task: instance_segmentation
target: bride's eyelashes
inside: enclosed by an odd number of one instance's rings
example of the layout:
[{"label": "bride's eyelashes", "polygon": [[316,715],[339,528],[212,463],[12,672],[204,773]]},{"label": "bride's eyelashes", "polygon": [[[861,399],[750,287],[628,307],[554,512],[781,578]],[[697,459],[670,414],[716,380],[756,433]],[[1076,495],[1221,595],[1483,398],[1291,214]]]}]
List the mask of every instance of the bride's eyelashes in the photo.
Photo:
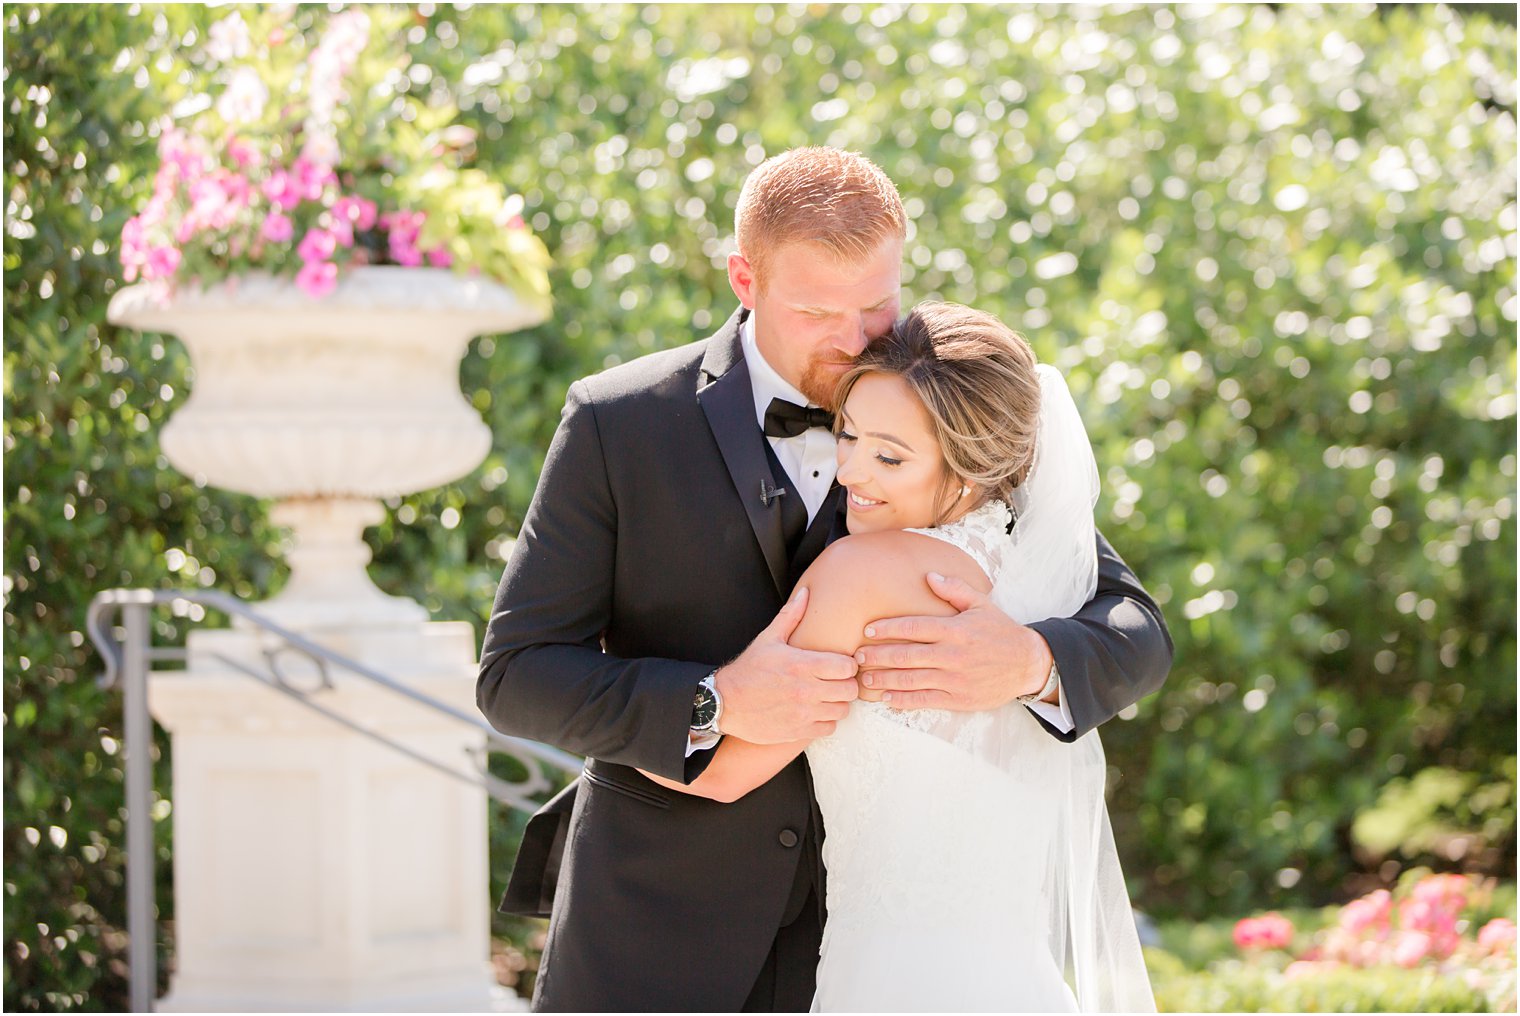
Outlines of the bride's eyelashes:
[{"label": "bride's eyelashes", "polygon": [[[875,452],[874,457],[885,466],[893,467],[900,466],[904,460],[892,458],[880,452]],[[841,429],[837,434],[836,441],[843,442],[853,443],[857,441],[857,437],[845,430]]]}]

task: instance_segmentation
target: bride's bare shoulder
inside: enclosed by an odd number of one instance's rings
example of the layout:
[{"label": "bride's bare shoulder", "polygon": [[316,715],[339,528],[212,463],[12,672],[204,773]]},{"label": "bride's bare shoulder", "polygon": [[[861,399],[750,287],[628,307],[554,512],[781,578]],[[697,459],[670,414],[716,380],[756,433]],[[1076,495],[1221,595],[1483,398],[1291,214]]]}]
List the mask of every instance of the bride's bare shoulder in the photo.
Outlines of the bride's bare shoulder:
[{"label": "bride's bare shoulder", "polygon": [[952,614],[955,610],[932,593],[926,577],[930,571],[962,580],[983,593],[991,589],[991,583],[978,564],[962,550],[942,540],[912,532],[893,530],[849,536],[830,545],[797,582],[809,590],[808,610],[790,643],[804,648],[851,653],[867,641],[862,632],[868,622],[895,616]]}]

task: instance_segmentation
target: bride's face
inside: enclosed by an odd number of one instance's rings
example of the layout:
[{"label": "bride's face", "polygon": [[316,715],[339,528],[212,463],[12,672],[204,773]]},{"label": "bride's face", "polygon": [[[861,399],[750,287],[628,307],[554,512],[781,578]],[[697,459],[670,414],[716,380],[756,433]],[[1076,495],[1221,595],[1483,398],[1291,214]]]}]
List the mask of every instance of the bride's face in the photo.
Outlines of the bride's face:
[{"label": "bride's face", "polygon": [[857,380],[840,412],[842,424],[837,445],[839,483],[847,488],[848,532],[853,533],[932,526],[942,502],[960,492],[958,484],[946,495],[945,466],[927,411],[905,382],[898,376],[871,372]]}]

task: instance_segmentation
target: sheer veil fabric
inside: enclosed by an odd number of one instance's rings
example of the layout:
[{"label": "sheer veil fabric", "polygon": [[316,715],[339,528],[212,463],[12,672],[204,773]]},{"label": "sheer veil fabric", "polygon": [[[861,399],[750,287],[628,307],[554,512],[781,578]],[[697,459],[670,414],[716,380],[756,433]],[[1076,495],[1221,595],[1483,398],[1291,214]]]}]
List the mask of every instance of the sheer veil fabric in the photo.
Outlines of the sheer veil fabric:
[{"label": "sheer veil fabric", "polygon": [[[829,915],[820,956],[814,1011],[1154,1011],[1154,1003],[1104,802],[1105,758],[1096,731],[1068,744],[1048,734],[1022,704],[980,714],[930,710],[900,713],[876,703],[857,703],[832,737],[814,743],[807,752],[824,821]],[[1041,365],[1042,403],[1035,463],[1011,506],[992,500],[950,525],[915,532],[956,545],[979,563],[993,582],[992,601],[1022,624],[1075,613],[1095,592],[1097,575],[1093,511],[1098,492],[1098,472],[1084,426],[1060,372]]]}]

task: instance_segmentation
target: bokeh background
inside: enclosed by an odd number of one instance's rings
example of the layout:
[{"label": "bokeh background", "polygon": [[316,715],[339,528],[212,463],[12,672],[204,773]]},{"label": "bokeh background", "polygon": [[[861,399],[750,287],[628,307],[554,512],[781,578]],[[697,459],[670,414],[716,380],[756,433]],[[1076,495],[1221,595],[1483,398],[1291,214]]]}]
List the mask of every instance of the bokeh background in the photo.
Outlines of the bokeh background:
[{"label": "bokeh background", "polygon": [[[1516,172],[1514,7],[1380,5],[1169,7],[783,5],[410,7],[408,91],[451,96],[478,131],[476,165],[526,196],[526,218],[555,256],[553,318],[531,331],[476,341],[463,366],[463,388],[494,429],[497,445],[483,468],[458,484],[392,502],[390,519],[368,533],[380,586],[421,599],[438,619],[483,621],[572,378],[710,333],[735,305],[722,270],[743,177],[763,158],[799,144],[826,143],[867,153],[897,181],[911,214],[904,302],[936,296],[998,313],[1068,374],[1103,470],[1100,526],[1164,606],[1178,649],[1166,689],[1104,728],[1114,824],[1136,904],[1169,928],[1201,928],[1266,907],[1309,908],[1344,901],[1418,866],[1514,880],[1516,832]],[[93,682],[101,664],[82,634],[85,606],[101,588],[209,586],[261,599],[285,579],[262,503],[192,483],[161,459],[156,435],[194,382],[179,344],[106,324],[121,226],[150,191],[158,121],[207,84],[179,54],[228,8],[133,6],[5,6],[4,1002],[7,1010],[103,1009],[125,1005],[120,705]],[[163,743],[159,783],[160,909],[172,943],[172,811]],[[536,928],[498,917],[506,976],[531,976]],[[505,879],[522,817],[502,811],[493,822],[493,875]],[[192,619],[160,616],[158,640],[180,640]],[[320,24],[326,7],[292,8],[294,26]]]}]

